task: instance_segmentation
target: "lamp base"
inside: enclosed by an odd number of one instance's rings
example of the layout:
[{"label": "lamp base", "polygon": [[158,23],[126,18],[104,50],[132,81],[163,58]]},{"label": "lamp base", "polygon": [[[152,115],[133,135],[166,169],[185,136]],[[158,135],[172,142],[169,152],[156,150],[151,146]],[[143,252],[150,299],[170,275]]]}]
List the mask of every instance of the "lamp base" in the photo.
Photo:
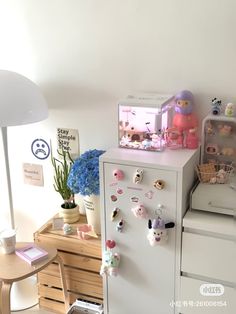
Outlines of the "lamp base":
[{"label": "lamp base", "polygon": [[34,306],[38,303],[38,296],[37,279],[36,275],[30,277],[20,281],[13,283],[11,290],[11,311],[17,311],[24,310],[30,308]]}]

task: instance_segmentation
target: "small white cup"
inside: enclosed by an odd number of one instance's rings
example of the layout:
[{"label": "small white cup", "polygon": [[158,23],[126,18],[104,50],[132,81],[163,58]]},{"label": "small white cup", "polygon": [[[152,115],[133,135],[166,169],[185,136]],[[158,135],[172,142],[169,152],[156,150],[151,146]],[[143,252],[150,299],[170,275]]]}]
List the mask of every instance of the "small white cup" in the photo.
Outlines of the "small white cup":
[{"label": "small white cup", "polygon": [[3,255],[4,254],[10,254],[14,252],[15,252],[16,236],[16,231],[12,229],[6,229],[0,232],[0,241],[2,248]]}]

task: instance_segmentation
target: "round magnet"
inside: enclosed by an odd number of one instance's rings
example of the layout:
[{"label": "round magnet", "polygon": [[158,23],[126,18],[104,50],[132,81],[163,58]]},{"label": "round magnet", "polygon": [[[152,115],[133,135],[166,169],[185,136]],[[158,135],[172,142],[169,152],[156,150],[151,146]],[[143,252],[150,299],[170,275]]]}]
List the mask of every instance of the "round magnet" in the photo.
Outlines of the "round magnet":
[{"label": "round magnet", "polygon": [[113,175],[116,180],[123,180],[124,179],[124,175],[123,171],[119,169],[115,169],[113,172]]},{"label": "round magnet", "polygon": [[117,200],[117,196],[115,195],[111,195],[111,200],[112,202],[116,202]]},{"label": "round magnet", "polygon": [[165,187],[165,182],[163,180],[159,180],[159,179],[155,181],[153,185],[156,189],[161,190]]},{"label": "round magnet", "polygon": [[124,192],[122,188],[117,188],[117,192],[116,190],[117,194],[119,194],[120,195],[124,193],[122,192]]}]

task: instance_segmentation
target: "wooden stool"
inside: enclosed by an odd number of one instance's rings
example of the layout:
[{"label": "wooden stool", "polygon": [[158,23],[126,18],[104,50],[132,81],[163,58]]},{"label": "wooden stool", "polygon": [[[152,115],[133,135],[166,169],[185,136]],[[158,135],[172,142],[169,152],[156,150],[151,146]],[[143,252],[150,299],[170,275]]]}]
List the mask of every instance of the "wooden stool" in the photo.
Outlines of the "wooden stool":
[{"label": "wooden stool", "polygon": [[[50,264],[55,261],[58,262],[62,284],[62,286],[65,302],[65,313],[69,308],[69,297],[68,295],[63,264],[60,257],[59,257],[56,249],[44,246],[41,247],[48,252],[48,257],[32,266],[23,260],[14,253],[10,254],[4,254],[0,253],[0,285],[1,297],[0,301],[1,309],[0,313],[5,314],[10,314],[10,291],[13,283],[24,279],[29,277],[41,271]],[[20,243],[22,242],[16,244],[16,248],[22,248],[30,243]]]}]

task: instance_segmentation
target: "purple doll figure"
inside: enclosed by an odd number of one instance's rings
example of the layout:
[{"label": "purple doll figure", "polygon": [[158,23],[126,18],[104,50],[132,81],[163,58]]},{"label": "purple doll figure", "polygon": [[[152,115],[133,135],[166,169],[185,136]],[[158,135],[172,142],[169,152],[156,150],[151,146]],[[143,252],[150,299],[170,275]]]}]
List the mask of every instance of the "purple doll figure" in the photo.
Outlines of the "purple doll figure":
[{"label": "purple doll figure", "polygon": [[198,138],[196,133],[198,124],[198,121],[196,115],[191,111],[193,111],[194,103],[194,99],[193,95],[190,91],[186,90],[179,92],[175,97],[175,114],[173,120],[173,127],[177,129],[180,134],[182,134],[183,138],[183,146],[188,148],[193,149],[198,147]]}]

